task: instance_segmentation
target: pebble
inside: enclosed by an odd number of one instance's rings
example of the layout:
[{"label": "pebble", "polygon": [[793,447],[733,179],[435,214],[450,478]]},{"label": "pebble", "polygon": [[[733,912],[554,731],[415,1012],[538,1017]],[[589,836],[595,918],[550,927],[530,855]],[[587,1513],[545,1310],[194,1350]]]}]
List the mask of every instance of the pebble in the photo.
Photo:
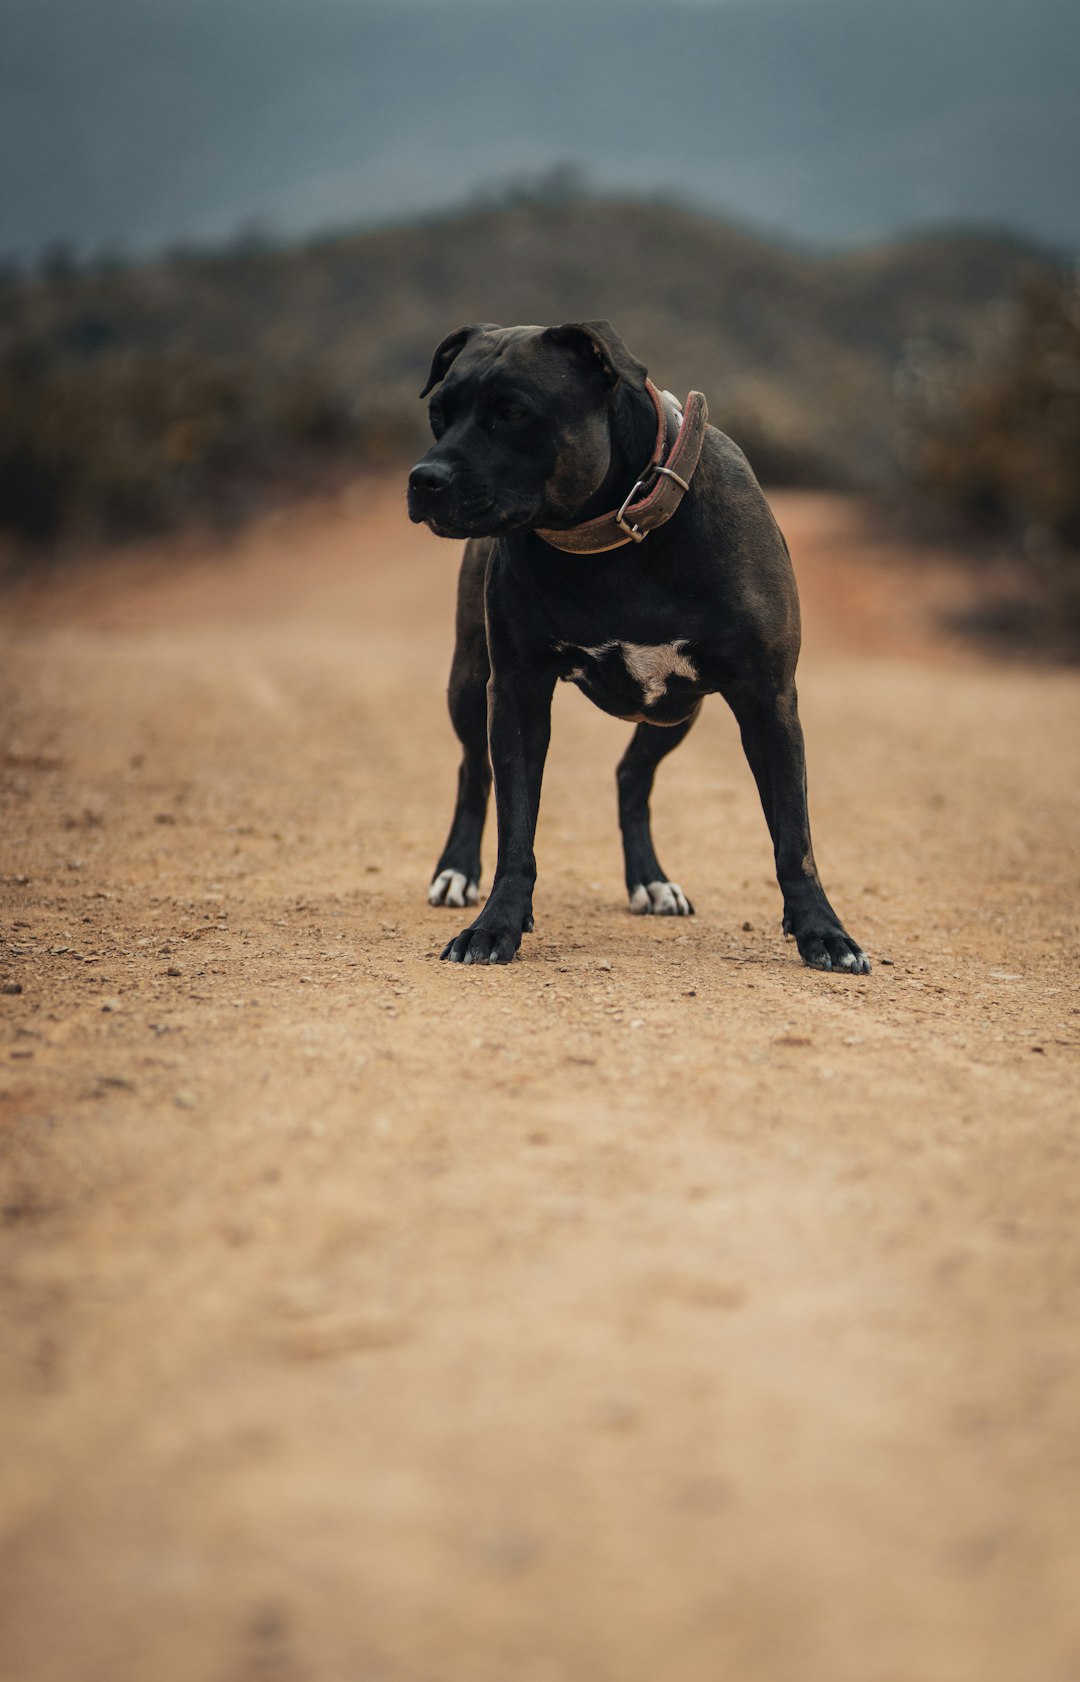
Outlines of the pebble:
[{"label": "pebble", "polygon": [[116,998],[109,998],[102,1001],[100,1007],[101,1011],[107,1013],[115,1013],[122,1010],[122,1005],[120,999]]},{"label": "pebble", "polygon": [[13,996],[22,994],[23,988],[20,982],[9,980],[0,984],[0,994]]},{"label": "pebble", "polygon": [[181,967],[177,965],[170,965],[166,970],[166,976],[176,978],[182,976],[183,972]]},{"label": "pebble", "polygon": [[174,1103],[176,1107],[185,1110],[194,1110],[197,1106],[197,1100],[195,1094],[188,1090],[179,1090],[174,1097]]}]

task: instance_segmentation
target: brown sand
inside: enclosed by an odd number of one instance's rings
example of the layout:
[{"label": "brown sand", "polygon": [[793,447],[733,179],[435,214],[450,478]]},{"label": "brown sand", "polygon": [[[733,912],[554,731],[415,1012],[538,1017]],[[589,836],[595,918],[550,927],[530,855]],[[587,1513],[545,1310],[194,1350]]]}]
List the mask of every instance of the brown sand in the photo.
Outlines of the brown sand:
[{"label": "brown sand", "polygon": [[876,961],[867,980],[808,972],[781,935],[764,824],[732,721],[718,700],[660,774],[655,807],[659,854],[699,907],[694,921],[632,919],[624,909],[611,772],[628,730],[560,690],[538,844],[537,930],[512,968],[460,970],[435,956],[462,914],[427,908],[423,894],[448,822],[457,755],[444,710],[456,550],[406,526],[395,492],[270,521],[225,554],[75,570],[9,598],[0,649],[4,733],[1,981],[0,1111],[3,1145],[1,1673],[20,1682],[1069,1682],[1080,1679],[1080,1151],[1077,1126],[1076,821],[1080,811],[1076,674],[991,665],[934,633],[928,615],[963,587],[948,569],[879,554],[854,508],[828,498],[777,498],[803,583],[808,638],[801,676],[818,859],[837,908]]}]

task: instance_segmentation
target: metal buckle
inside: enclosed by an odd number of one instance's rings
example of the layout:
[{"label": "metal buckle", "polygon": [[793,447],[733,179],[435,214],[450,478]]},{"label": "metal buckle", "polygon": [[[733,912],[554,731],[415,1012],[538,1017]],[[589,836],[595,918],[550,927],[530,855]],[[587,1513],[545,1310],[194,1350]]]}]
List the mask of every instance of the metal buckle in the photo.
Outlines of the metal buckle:
[{"label": "metal buckle", "polygon": [[636,543],[640,543],[648,536],[648,531],[641,531],[634,525],[629,524],[624,517],[627,509],[634,501],[646,483],[647,475],[637,481],[615,515],[615,524]]},{"label": "metal buckle", "polygon": [[684,492],[689,492],[690,487],[689,483],[673,470],[666,466],[658,466],[654,470],[657,474],[664,475],[673,480],[681,487]]}]

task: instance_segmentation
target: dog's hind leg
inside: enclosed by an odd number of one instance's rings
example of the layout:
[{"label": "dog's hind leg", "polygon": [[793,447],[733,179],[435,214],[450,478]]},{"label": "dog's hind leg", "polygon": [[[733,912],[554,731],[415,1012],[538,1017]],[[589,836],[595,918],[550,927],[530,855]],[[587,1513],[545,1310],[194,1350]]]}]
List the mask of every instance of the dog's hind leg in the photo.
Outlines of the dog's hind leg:
[{"label": "dog's hind leg", "polygon": [[649,802],[657,766],[685,737],[697,716],[698,708],[680,725],[667,728],[648,724],[639,724],[624,756],[617,768],[619,822],[622,833],[627,887],[632,913],[646,915],[693,915],[693,908],[679,884],[669,879],[659,863],[652,840]]},{"label": "dog's hind leg", "polygon": [[457,907],[478,903],[481,866],[481,842],[491,784],[487,716],[487,684],[490,670],[484,618],[483,591],[489,545],[473,541],[467,545],[459,581],[455,651],[451,669],[448,693],[450,717],[463,749],[455,809],[447,841],[438,862],[428,892],[429,904]]}]

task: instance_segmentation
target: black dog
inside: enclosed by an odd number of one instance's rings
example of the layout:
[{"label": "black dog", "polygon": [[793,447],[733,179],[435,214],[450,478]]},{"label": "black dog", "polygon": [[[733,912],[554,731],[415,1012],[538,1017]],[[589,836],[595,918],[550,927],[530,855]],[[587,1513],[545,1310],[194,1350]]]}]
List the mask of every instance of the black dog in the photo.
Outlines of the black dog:
[{"label": "black dog", "polygon": [[686,916],[693,907],[659,865],[650,832],[649,799],[657,763],[686,736],[707,693],[721,693],[734,711],[772,836],[786,931],[807,964],[867,974],[870,961],[842,927],[819,882],[809,831],[803,744],[794,679],[800,640],[798,596],[787,547],[749,465],[735,443],[710,426],[701,393],[691,393],[684,415],[669,393],[658,393],[608,322],[546,328],[474,325],[447,336],[436,351],[426,388],[435,443],[409,475],[409,515],[443,537],[468,538],[459,583],[456,645],[449,687],[450,714],[464,750],[455,815],[429,894],[430,903],[461,906],[478,902],[481,832],[494,768],[499,856],[490,896],[473,923],[448,944],[441,957],[466,964],[510,962],[532,923],[535,834],[555,680],[573,681],[600,709],[638,725],[616,776],[631,911]]}]

